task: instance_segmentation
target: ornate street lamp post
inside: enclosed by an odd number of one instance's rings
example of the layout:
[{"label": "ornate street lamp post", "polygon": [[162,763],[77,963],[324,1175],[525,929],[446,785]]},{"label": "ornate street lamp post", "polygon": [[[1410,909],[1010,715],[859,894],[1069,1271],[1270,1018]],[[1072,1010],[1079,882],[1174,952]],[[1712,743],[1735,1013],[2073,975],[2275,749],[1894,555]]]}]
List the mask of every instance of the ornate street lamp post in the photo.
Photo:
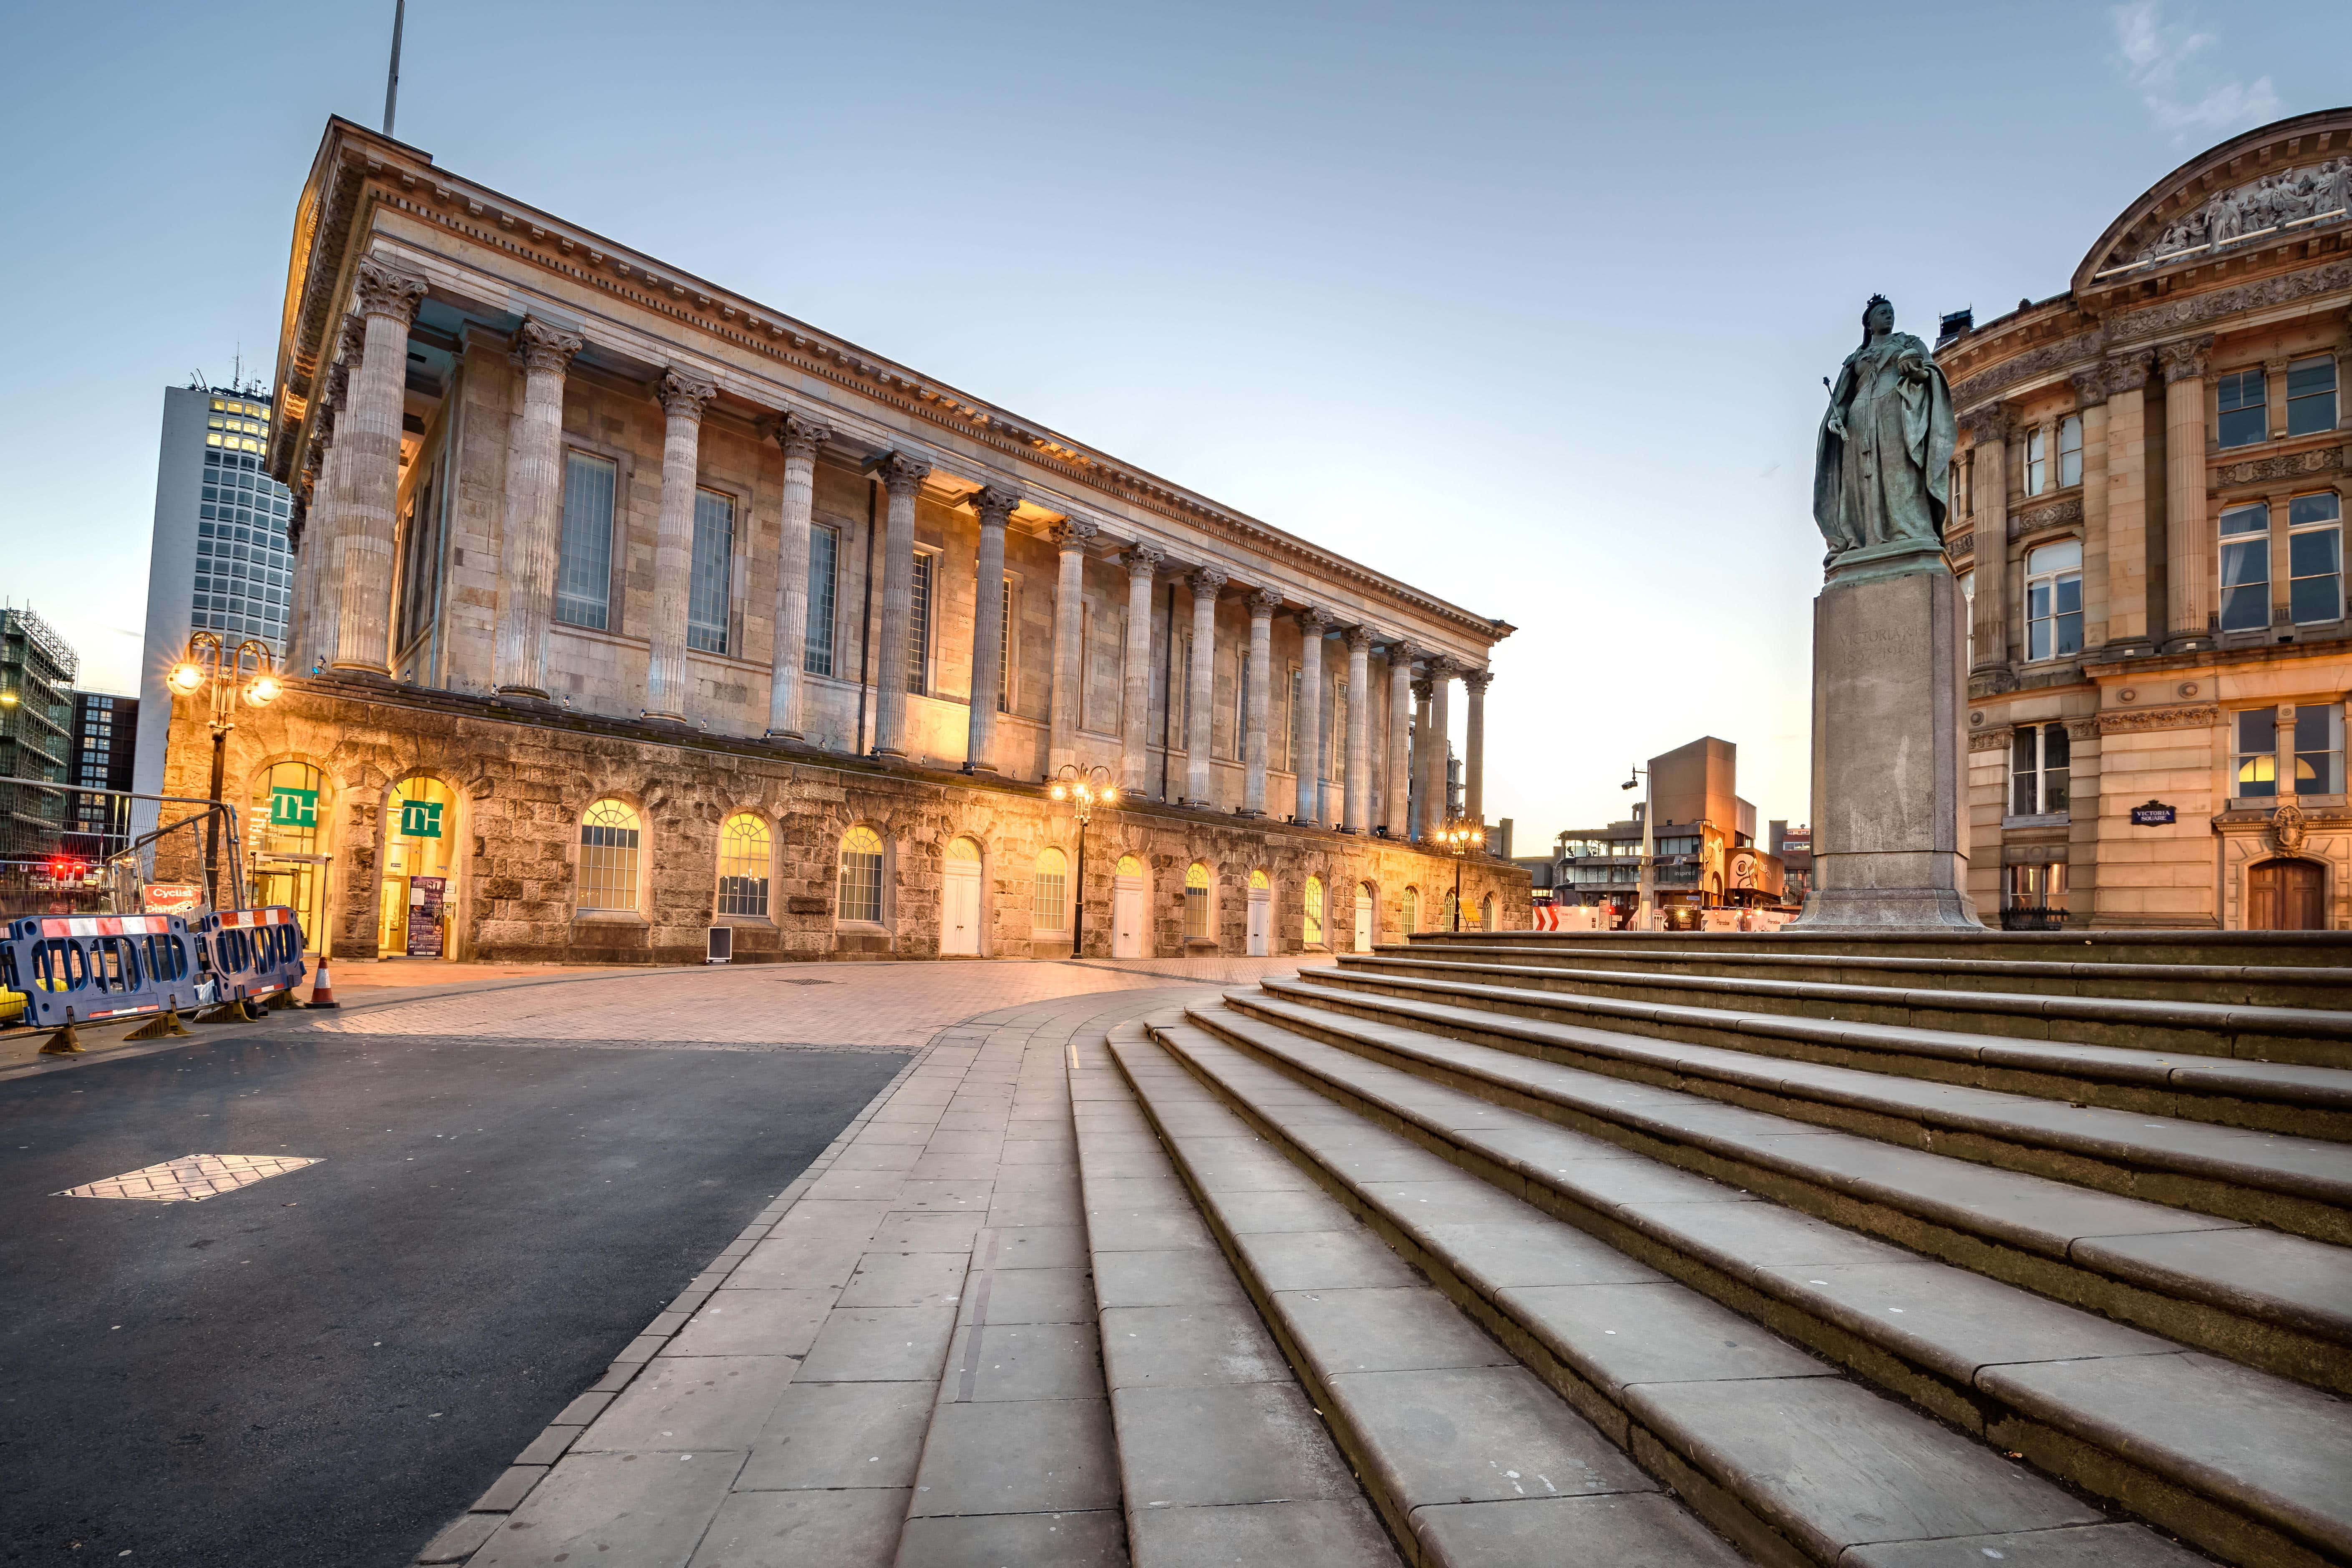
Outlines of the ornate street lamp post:
[{"label": "ornate street lamp post", "polygon": [[1484,845],[1483,826],[1465,817],[1449,817],[1436,832],[1434,839],[1439,847],[1457,859],[1453,904],[1452,930],[1457,933],[1460,930],[1462,876],[1462,861],[1475,848]]},{"label": "ornate street lamp post", "polygon": [[1073,890],[1073,908],[1071,957],[1080,957],[1083,924],[1086,832],[1094,805],[1117,805],[1119,793],[1107,766],[1069,763],[1061,768],[1051,779],[1049,794],[1054,800],[1073,802],[1078,826],[1076,879]]},{"label": "ornate street lamp post", "polygon": [[[215,910],[222,908],[217,870],[226,741],[234,728],[236,700],[257,709],[268,706],[283,689],[268,648],[257,640],[247,638],[230,654],[219,637],[207,630],[192,634],[184,658],[171,670],[167,684],[175,694],[191,695],[209,686],[213,745],[208,797],[216,808],[207,818],[205,869],[209,900]],[[232,874],[241,877],[241,866]]]},{"label": "ornate street lamp post", "polygon": [[1630,769],[1631,777],[1620,787],[1627,792],[1640,786],[1643,790],[1642,838],[1637,871],[1637,909],[1635,929],[1645,931],[1651,929],[1655,905],[1655,871],[1652,781],[1649,770],[1634,767]]}]

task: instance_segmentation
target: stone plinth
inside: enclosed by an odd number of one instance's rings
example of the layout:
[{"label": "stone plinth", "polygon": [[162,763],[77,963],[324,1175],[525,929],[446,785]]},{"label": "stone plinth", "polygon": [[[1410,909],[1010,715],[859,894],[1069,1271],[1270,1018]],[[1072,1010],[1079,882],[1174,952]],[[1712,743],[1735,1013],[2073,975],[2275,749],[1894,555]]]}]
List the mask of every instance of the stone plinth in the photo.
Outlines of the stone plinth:
[{"label": "stone plinth", "polygon": [[1880,547],[1844,554],[1815,601],[1812,794],[1816,887],[1793,928],[1809,931],[1981,930],[1967,888],[1967,842],[1962,826],[1965,671],[1960,668],[1964,608],[1958,584],[1937,549]]}]

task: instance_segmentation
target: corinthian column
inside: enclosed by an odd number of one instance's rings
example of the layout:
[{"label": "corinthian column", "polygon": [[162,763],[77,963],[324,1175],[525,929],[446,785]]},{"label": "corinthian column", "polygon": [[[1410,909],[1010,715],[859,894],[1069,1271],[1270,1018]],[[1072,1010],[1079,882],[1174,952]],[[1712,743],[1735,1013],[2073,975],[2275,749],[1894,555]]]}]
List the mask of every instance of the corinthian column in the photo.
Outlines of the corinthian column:
[{"label": "corinthian column", "polygon": [[1458,667],[1449,657],[1436,656],[1430,660],[1430,725],[1426,734],[1423,826],[1424,836],[1436,831],[1451,816],[1447,761],[1450,686]]},{"label": "corinthian column", "polygon": [[1053,526],[1047,533],[1059,551],[1050,695],[1048,773],[1076,763],[1076,739],[1079,718],[1083,622],[1083,567],[1087,542],[1097,533],[1097,525],[1071,517]]},{"label": "corinthian column", "polygon": [[1297,622],[1301,631],[1300,689],[1297,715],[1297,753],[1292,760],[1297,773],[1296,820],[1304,825],[1320,822],[1321,725],[1320,705],[1322,642],[1332,618],[1322,609],[1310,607],[1299,613]]},{"label": "corinthian column", "polygon": [[704,407],[716,394],[715,384],[674,367],[666,372],[656,388],[667,416],[654,566],[654,584],[646,717],[681,723],[686,721],[688,683],[686,652],[699,426]]},{"label": "corinthian column", "polygon": [[1268,726],[1270,701],[1270,620],[1281,602],[1280,595],[1262,589],[1253,593],[1246,602],[1250,618],[1248,684],[1246,692],[1244,750],[1245,765],[1244,810],[1250,816],[1263,816],[1266,805],[1269,738]]},{"label": "corinthian column", "polygon": [[346,495],[338,529],[341,584],[333,667],[382,676],[388,673],[394,521],[405,383],[407,331],[427,288],[425,280],[371,257],[360,262],[357,288],[359,312],[364,321],[364,344],[352,375],[350,405],[339,422]]},{"label": "corinthian column", "polygon": [[511,356],[524,374],[521,412],[512,429],[507,470],[500,575],[511,596],[503,594],[495,648],[495,677],[499,690],[543,700],[548,697],[548,646],[561,544],[562,466],[562,416],[566,366],[583,346],[582,337],[527,317],[519,329]]},{"label": "corinthian column", "polygon": [[1471,822],[1483,824],[1483,780],[1484,698],[1492,679],[1491,669],[1466,670],[1462,677],[1467,698],[1464,771],[1465,815]]},{"label": "corinthian column", "polygon": [[1362,834],[1369,825],[1370,798],[1370,712],[1369,663],[1370,648],[1376,635],[1370,627],[1360,624],[1348,628],[1344,635],[1349,652],[1349,731],[1346,744],[1343,812],[1345,831]]},{"label": "corinthian column", "polygon": [[350,401],[350,375],[364,347],[365,322],[353,313],[343,318],[339,351],[341,357],[330,368],[321,397],[320,424],[312,437],[313,449],[320,455],[305,545],[310,605],[306,635],[310,654],[304,669],[329,668],[337,655],[342,574],[341,542],[347,484],[345,466],[333,450],[336,433]]},{"label": "corinthian column", "polygon": [[1193,572],[1187,581],[1192,595],[1193,637],[1188,685],[1188,801],[1196,805],[1211,805],[1211,745],[1213,697],[1213,662],[1214,613],[1219,592],[1228,580],[1225,574],[1205,566]]},{"label": "corinthian column", "polygon": [[814,499],[814,469],[817,453],[832,436],[829,427],[801,414],[787,413],[773,433],[785,456],[780,523],[780,543],[772,663],[771,710],[766,735],[772,740],[802,741],[810,537]]},{"label": "corinthian column", "polygon": [[882,606],[877,668],[875,752],[885,758],[904,759],[908,752],[905,730],[910,662],[908,646],[911,619],[911,588],[916,501],[930,467],[919,457],[895,450],[871,464],[887,492],[887,518],[883,543]]},{"label": "corinthian column", "polygon": [[1004,566],[1006,521],[1024,498],[1012,490],[992,486],[983,488],[971,498],[981,522],[975,573],[976,591],[968,724],[967,769],[973,772],[996,773],[992,748],[1000,677],[1004,655]]},{"label": "corinthian column", "polygon": [[2214,569],[2210,521],[2207,515],[2206,426],[2203,379],[2213,338],[2209,335],[2159,349],[2166,383],[2166,500],[2169,611],[2167,647],[2195,646],[2208,636],[2214,607]]},{"label": "corinthian column", "polygon": [[1141,793],[1148,778],[1148,724],[1150,665],[1151,600],[1156,572],[1165,558],[1162,551],[1145,544],[1136,544],[1119,557],[1129,572],[1128,610],[1122,668],[1120,788]]},{"label": "corinthian column", "polygon": [[1402,839],[1411,837],[1411,746],[1412,710],[1412,663],[1421,652],[1413,644],[1402,640],[1390,643],[1386,655],[1390,679],[1389,736],[1382,793],[1384,822],[1390,837]]}]

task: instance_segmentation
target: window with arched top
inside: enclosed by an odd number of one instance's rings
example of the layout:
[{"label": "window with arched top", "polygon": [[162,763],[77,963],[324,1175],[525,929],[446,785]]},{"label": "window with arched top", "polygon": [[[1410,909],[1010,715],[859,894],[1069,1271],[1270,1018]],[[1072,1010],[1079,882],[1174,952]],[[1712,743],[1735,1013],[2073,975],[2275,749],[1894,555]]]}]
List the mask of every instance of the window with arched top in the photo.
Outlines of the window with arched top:
[{"label": "window with arched top", "polygon": [[950,841],[945,853],[945,858],[950,862],[962,862],[977,865],[982,861],[982,851],[977,842],[970,837],[959,837]]},{"label": "window with arched top", "polygon": [[1069,930],[1068,859],[1061,850],[1050,847],[1041,851],[1036,860],[1033,889],[1033,926],[1036,931],[1060,932]]},{"label": "window with arched top", "polygon": [[609,797],[593,802],[582,817],[577,908],[583,911],[634,911],[638,908],[641,822],[637,810],[624,801]]},{"label": "window with arched top", "polygon": [[1491,931],[1497,929],[1497,900],[1490,893],[1482,902],[1480,918],[1482,930]]},{"label": "window with arched top", "polygon": [[1251,890],[1269,890],[1271,886],[1270,878],[1267,872],[1262,868],[1255,868],[1249,874],[1248,886]]},{"label": "window with arched top", "polygon": [[1143,863],[1137,856],[1126,855],[1120,858],[1117,864],[1117,875],[1123,878],[1141,878],[1144,874]]},{"label": "window with arched top", "polygon": [[1418,930],[1420,926],[1420,896],[1417,888],[1409,886],[1403,890],[1402,914],[1402,929],[1409,933]]},{"label": "window with arched top", "polygon": [[839,856],[839,889],[836,911],[838,921],[880,923],[883,918],[882,887],[885,853],[883,841],[875,830],[863,825],[851,828],[842,838]]},{"label": "window with arched top", "polygon": [[1211,936],[1211,902],[1212,877],[1204,863],[1193,862],[1186,872],[1184,901],[1186,939],[1191,940],[1205,940]]},{"label": "window with arched top", "polygon": [[1309,946],[1319,944],[1324,941],[1325,910],[1323,883],[1319,878],[1309,876],[1305,884],[1303,941]]},{"label": "window with arched top", "polygon": [[745,812],[732,815],[721,825],[719,846],[716,913],[719,916],[766,918],[770,912],[771,858],[772,840],[769,824],[759,814]]}]

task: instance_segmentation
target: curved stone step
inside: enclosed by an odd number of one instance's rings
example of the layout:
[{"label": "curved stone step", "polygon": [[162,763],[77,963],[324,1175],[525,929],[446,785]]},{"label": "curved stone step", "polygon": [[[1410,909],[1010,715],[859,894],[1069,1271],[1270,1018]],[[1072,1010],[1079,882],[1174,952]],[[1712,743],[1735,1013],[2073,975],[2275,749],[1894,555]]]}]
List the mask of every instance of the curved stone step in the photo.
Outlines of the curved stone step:
[{"label": "curved stone step", "polygon": [[[2195,1559],[2137,1525],[2119,1525],[2042,1478],[1913,1408],[1837,1375],[1832,1366],[1720,1304],[1372,1121],[1340,1113],[1346,1106],[1292,1100],[1303,1084],[1201,1027],[1154,1025],[1153,1036],[1258,1131],[1355,1214],[1595,1425],[1756,1558],[1769,1563],[1852,1563],[1861,1552],[1939,1548],[1942,1561],[1985,1560],[1972,1543],[2013,1535],[2037,1540],[2049,1563],[2083,1568],[2104,1560],[2184,1567]],[[1214,1150],[1202,1149],[1202,1184],[1214,1184]]]},{"label": "curved stone step", "polygon": [[1647,952],[1615,947],[1472,941],[1466,938],[1438,948],[1399,944],[1376,946],[1373,956],[1429,957],[1434,953],[1458,962],[1535,964],[1567,970],[1637,967],[1669,973],[1767,978],[1867,985],[1924,984],[1937,990],[2033,993],[2038,994],[2228,1004],[2242,1006],[2352,1010],[2352,968],[2176,963],[2091,963],[2049,960],[1898,957],[1799,952],[1711,952],[1685,948]]},{"label": "curved stone step", "polygon": [[[2352,1242],[2352,1146],[2036,1098],[1545,1020],[1492,1008],[1427,1000],[1345,984],[1339,972],[1320,971],[1261,984],[1265,994],[1580,1067],[1612,1077],[1678,1089],[1877,1139],[2344,1245]],[[1374,982],[1434,995],[1425,982]]]},{"label": "curved stone step", "polygon": [[1639,955],[1654,952],[1805,952],[1829,958],[1851,955],[2072,962],[2079,963],[2352,968],[2352,934],[2337,931],[2237,931],[2104,929],[2057,932],[1960,931],[1955,932],[1809,931],[1798,925],[1774,932],[1576,932],[1501,931],[1419,932],[1410,938],[1414,947],[1482,943],[1618,952]]},{"label": "curved stone step", "polygon": [[[1759,1023],[1808,1018],[1909,1030],[1920,1035],[1927,1059],[1953,1059],[1992,1036],[2021,1067],[2048,1062],[2057,1072],[2077,1060],[2093,1082],[2100,1081],[2099,1062],[2115,1060],[2129,1083],[2129,1058],[2157,1055],[2222,1059],[2234,1092],[2259,1099],[2288,1099],[2343,1114],[2352,1108],[2352,1016],[2330,1010],[1847,984],[1755,977],[1684,974],[1632,968],[1587,968],[1376,952],[1341,956],[1341,973],[1458,980],[1563,998],[1596,1011],[1687,1009],[1724,1013]],[[2063,1043],[2078,1050],[2019,1051],[2028,1042]]]},{"label": "curved stone step", "polygon": [[[1334,1554],[1308,1532],[1242,1537],[1302,1489],[1353,1487],[1317,1415],[1328,1424],[1412,1563],[1502,1568],[1527,1542],[1548,1542],[1545,1561],[1580,1568],[1648,1563],[1732,1568],[1740,1559],[1345,1211],[1138,1029],[1115,1029],[1108,1043],[1158,1138],[1098,1134],[1088,1176],[1106,1354],[1113,1362],[1122,1458],[1135,1448],[1128,1486],[1138,1568],[1153,1568],[1147,1544],[1176,1517],[1158,1510],[1168,1487],[1138,1472],[1219,1476],[1228,1507],[1192,1507],[1199,1528],[1182,1536],[1197,1554],[1158,1562],[1224,1563],[1376,1562]],[[1296,1397],[1293,1366],[1316,1403]]]},{"label": "curved stone step", "polygon": [[1763,1194],[1829,1221],[2192,1345],[2340,1393],[2352,1393],[2352,1249],[2078,1187],[2045,1177],[1957,1161],[1663,1088],[1640,1088],[1587,1070],[1250,992],[1233,992],[1225,1004],[1234,1010],[1676,1166]]}]

